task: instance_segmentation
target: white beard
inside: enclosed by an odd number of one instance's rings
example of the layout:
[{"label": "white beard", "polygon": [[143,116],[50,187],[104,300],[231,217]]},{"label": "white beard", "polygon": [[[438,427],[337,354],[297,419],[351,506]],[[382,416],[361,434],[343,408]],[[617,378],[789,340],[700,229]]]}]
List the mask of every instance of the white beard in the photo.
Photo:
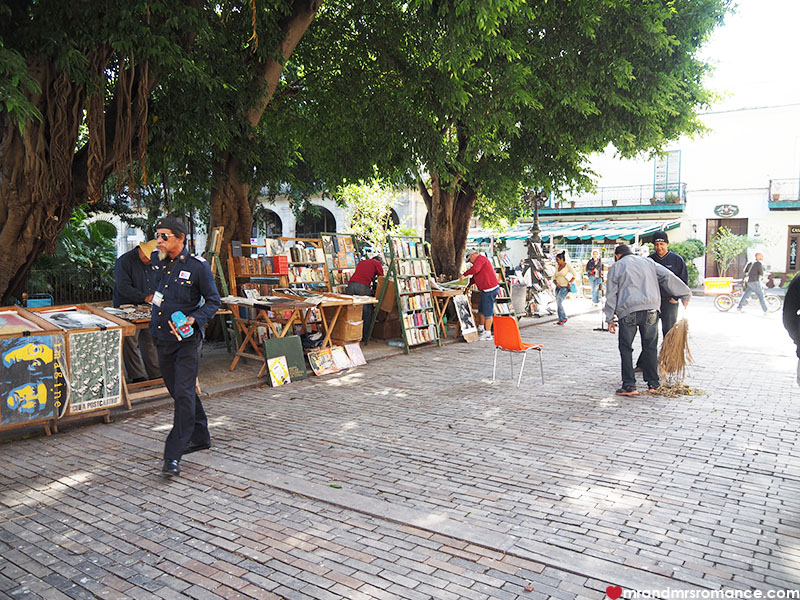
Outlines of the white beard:
[{"label": "white beard", "polygon": [[166,259],[167,255],[166,251],[160,250],[158,250],[158,257],[160,261],[164,261]]}]

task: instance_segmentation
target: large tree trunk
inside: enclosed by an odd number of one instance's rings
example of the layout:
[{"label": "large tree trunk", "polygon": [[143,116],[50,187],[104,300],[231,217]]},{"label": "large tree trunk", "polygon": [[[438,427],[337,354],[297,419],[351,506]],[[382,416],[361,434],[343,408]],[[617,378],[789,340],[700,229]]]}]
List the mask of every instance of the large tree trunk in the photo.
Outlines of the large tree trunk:
[{"label": "large tree trunk", "polygon": [[431,254],[437,274],[449,280],[455,279],[459,276],[464,257],[470,220],[477,195],[474,189],[455,178],[453,184],[443,187],[437,172],[431,175],[431,188],[430,193],[422,182],[418,180],[418,186],[425,202],[430,217],[431,235]]},{"label": "large tree trunk", "polygon": [[30,66],[41,87],[41,93],[31,99],[42,115],[42,121],[30,121],[21,130],[11,122],[7,114],[0,118],[0,257],[0,287],[3,305],[9,303],[11,296],[19,297],[24,287],[30,267],[42,251],[54,251],[57,236],[68,222],[71,211],[76,205],[74,174],[74,150],[85,103],[85,91],[83,87],[70,82],[66,74],[57,71],[52,65],[37,63]]},{"label": "large tree trunk", "polygon": [[[216,160],[213,176],[209,230],[218,226],[224,226],[223,241],[223,248],[227,248],[231,240],[248,241],[251,235],[252,221],[252,202],[249,184],[241,181],[241,160],[227,152],[222,152]],[[271,59],[255,65],[253,75],[254,81],[262,92],[252,107],[247,110],[245,118],[250,127],[255,130],[266,108],[273,96],[285,64],[291,56],[300,40],[307,30],[322,3],[322,0],[296,0],[292,14],[282,23],[283,38],[275,54],[280,59]]]},{"label": "large tree trunk", "polygon": [[[0,258],[0,302],[7,305],[13,297],[19,299],[26,288],[28,272],[41,252],[53,252],[59,235],[67,224],[74,208],[96,197],[101,184],[115,171],[140,158],[146,146],[147,101],[157,82],[146,64],[136,64],[131,56],[124,56],[134,68],[124,80],[126,92],[123,99],[118,92],[107,104],[101,94],[87,101],[86,84],[79,83],[54,64],[28,59],[30,75],[39,83],[41,93],[31,95],[30,100],[40,111],[42,120],[30,119],[20,131],[5,112],[0,111]],[[112,56],[111,48],[101,46],[86,52],[89,65],[102,82]],[[93,115],[99,119],[88,118],[90,142],[76,152],[80,126],[88,109],[89,118]],[[193,41],[195,32],[176,32],[182,44],[188,47]],[[181,0],[188,6],[199,8],[200,0]],[[126,130],[124,135],[117,131],[118,123]]]}]

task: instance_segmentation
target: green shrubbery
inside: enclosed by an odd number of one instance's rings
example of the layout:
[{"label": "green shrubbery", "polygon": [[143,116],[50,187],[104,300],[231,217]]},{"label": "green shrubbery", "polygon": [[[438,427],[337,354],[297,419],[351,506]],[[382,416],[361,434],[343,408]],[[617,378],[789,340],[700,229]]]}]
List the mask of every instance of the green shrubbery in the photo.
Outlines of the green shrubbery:
[{"label": "green shrubbery", "polygon": [[699,270],[692,260],[706,254],[706,247],[700,240],[694,239],[689,239],[682,242],[677,242],[669,245],[669,249],[682,257],[686,263],[689,279],[688,286],[695,287],[699,285]]}]

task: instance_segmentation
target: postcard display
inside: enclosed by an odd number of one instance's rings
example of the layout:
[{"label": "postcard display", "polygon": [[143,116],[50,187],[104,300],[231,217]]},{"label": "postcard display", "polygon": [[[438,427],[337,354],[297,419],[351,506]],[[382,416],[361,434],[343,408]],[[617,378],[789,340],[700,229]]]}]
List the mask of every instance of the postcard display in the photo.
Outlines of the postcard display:
[{"label": "postcard display", "polygon": [[[400,314],[400,321],[404,344],[405,352],[409,353],[410,347],[434,342],[441,347],[441,339],[437,324],[436,311],[431,290],[430,280],[433,270],[422,239],[414,236],[389,236],[389,243],[391,262],[381,290],[378,305],[381,306],[388,282],[394,280],[397,306]],[[378,311],[373,315],[373,323]]]},{"label": "postcard display", "polygon": [[507,316],[516,316],[511,299],[510,288],[505,273],[505,267],[498,256],[495,255],[491,258],[494,269],[496,273],[499,285],[499,292],[495,299],[494,306],[494,315]]},{"label": "postcard display", "polygon": [[353,274],[358,261],[355,244],[352,235],[346,235],[322,233],[320,237],[325,258],[331,290],[343,293]]},{"label": "postcard display", "polygon": [[0,430],[43,424],[46,434],[50,434],[49,423],[65,415],[69,402],[69,388],[66,377],[65,332],[34,314],[16,306],[0,308],[0,364],[2,371],[0,382]]},{"label": "postcard display", "polygon": [[531,299],[536,306],[535,316],[541,316],[548,313],[554,312],[547,308],[550,303],[555,302],[555,297],[551,288],[551,283],[552,278],[555,273],[555,268],[545,256],[540,243],[532,243],[532,257],[530,258],[531,270]]},{"label": "postcard display", "polygon": [[66,336],[66,352],[68,363],[68,375],[70,399],[67,418],[103,411],[108,415],[109,408],[123,404],[123,392],[122,347],[124,334],[132,332],[134,326],[103,311],[87,305],[71,305],[66,306],[31,309],[41,318],[64,331]]}]

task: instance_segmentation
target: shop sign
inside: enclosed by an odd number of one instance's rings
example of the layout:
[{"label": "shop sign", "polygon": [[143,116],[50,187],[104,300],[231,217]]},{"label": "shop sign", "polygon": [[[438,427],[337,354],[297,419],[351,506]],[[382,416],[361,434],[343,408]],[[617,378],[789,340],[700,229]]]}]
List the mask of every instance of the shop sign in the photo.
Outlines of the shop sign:
[{"label": "shop sign", "polygon": [[790,226],[790,234],[800,234],[800,227],[796,226]]},{"label": "shop sign", "polygon": [[739,212],[739,208],[737,205],[729,204],[723,204],[717,205],[714,209],[714,214],[718,216],[723,218],[727,218],[736,216]]}]

